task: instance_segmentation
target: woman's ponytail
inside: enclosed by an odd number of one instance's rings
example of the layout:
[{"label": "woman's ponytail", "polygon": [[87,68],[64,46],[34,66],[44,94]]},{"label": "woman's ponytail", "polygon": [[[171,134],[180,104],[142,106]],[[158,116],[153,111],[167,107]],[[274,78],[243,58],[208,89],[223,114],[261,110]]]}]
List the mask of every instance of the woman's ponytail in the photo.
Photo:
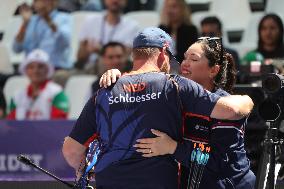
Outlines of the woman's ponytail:
[{"label": "woman's ponytail", "polygon": [[221,79],[225,80],[224,84],[223,89],[229,93],[232,93],[232,91],[236,81],[236,72],[235,63],[233,58],[231,54],[226,52],[225,51],[223,56],[224,58],[224,78]]}]

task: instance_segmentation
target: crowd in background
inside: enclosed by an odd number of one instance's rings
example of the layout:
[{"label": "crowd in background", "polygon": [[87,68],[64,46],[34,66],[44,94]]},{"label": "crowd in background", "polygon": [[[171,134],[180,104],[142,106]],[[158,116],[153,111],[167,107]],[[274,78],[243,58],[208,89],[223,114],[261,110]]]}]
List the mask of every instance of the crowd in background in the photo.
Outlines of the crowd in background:
[{"label": "crowd in background", "polygon": [[[24,52],[26,56],[19,65],[19,73],[26,75],[29,80],[28,86],[21,86],[23,90],[16,94],[7,105],[2,92],[3,87],[6,80],[17,73],[6,75],[0,72],[1,78],[0,117],[11,119],[29,119],[33,120],[44,119],[58,119],[67,118],[70,103],[63,90],[67,80],[71,76],[81,74],[91,74],[99,77],[106,69],[116,68],[124,72],[131,70],[131,58],[130,54],[133,38],[142,27],[135,21],[122,15],[126,12],[136,10],[154,10],[159,4],[154,0],[144,1],[124,0],[88,0],[83,1],[75,0],[33,0],[32,5],[22,4],[18,7],[16,13],[22,17],[23,22],[14,39],[13,46],[13,51],[17,53]],[[160,15],[161,15],[159,27],[171,35],[175,43],[175,55],[178,61],[182,62],[187,48],[195,42],[199,36],[222,37],[222,21],[215,16],[208,16],[201,21],[200,26],[193,25],[191,19],[191,10],[184,0],[165,0],[161,8]],[[250,51],[244,57],[240,57],[235,49],[226,46],[225,50],[233,56],[238,71],[243,66],[248,65],[252,62],[257,61],[264,65],[271,65],[274,59],[284,59],[283,23],[280,17],[275,14],[267,14],[261,19],[258,29],[258,41],[257,48]],[[88,16],[83,22],[80,29],[76,61],[71,62],[71,28],[72,22],[69,12],[80,10],[101,11],[101,14]],[[99,88],[97,80],[91,85],[89,97]],[[171,72],[179,74],[180,68],[173,64]],[[245,81],[239,72],[237,81],[241,83]]]}]

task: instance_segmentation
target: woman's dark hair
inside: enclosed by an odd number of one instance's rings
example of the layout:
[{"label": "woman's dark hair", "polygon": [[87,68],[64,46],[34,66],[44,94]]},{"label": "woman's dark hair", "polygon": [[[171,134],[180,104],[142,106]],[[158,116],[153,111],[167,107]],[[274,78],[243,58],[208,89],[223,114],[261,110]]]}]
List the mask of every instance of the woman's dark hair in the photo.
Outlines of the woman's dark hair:
[{"label": "woman's dark hair", "polygon": [[279,29],[279,34],[277,42],[278,42],[277,47],[278,48],[282,46],[283,44],[283,23],[281,19],[278,15],[274,14],[268,14],[264,16],[259,23],[258,28],[258,48],[256,49],[261,50],[262,50],[263,46],[263,41],[261,40],[261,36],[260,34],[262,26],[265,20],[269,19],[273,19],[273,20],[277,25]]},{"label": "woman's dark hair", "polygon": [[228,93],[232,93],[232,90],[236,81],[236,74],[235,63],[233,58],[231,54],[226,52],[223,48],[221,39],[208,38],[202,39],[201,39],[196,42],[200,43],[207,59],[209,60],[209,67],[214,67],[212,66],[219,65],[220,69],[218,73],[214,79],[215,88],[220,88],[228,92]]}]

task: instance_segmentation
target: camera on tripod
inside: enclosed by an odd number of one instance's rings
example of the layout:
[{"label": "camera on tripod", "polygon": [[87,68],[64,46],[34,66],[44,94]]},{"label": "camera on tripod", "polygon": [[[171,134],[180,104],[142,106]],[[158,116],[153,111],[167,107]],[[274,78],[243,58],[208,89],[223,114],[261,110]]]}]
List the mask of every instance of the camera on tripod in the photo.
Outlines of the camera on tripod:
[{"label": "camera on tripod", "polygon": [[[284,118],[283,114],[284,110],[284,76],[275,73],[271,73],[263,77],[262,83],[262,88],[266,96],[263,102],[259,106],[258,112],[260,117],[265,121],[268,127],[263,145],[264,148],[263,153],[261,160],[261,164],[262,166],[259,170],[257,178],[256,189],[275,189],[277,177],[279,170],[276,172],[276,168],[279,164],[275,158],[280,156],[278,155],[283,153],[281,151],[281,147],[283,144],[283,140],[278,138],[279,137],[278,133],[280,126],[281,122]],[[281,169],[281,163],[280,166]]]},{"label": "camera on tripod", "polygon": [[279,74],[271,73],[272,74],[268,74],[263,78],[262,83],[262,87],[265,92],[267,96],[267,98],[260,104],[259,109],[259,116],[266,121],[276,121],[282,118],[281,114],[283,114],[284,88],[284,76]]}]

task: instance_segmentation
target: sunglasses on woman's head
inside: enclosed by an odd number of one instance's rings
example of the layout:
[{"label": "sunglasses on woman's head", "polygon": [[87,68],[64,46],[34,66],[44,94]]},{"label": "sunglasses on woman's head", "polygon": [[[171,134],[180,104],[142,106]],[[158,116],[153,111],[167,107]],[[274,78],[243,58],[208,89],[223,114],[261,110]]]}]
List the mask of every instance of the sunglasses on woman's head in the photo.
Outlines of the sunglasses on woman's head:
[{"label": "sunglasses on woman's head", "polygon": [[219,42],[221,47],[220,52],[220,65],[222,65],[223,61],[223,51],[222,38],[220,37],[209,37],[205,36],[207,37],[200,37],[199,36],[198,41],[207,40],[208,42],[209,47],[212,48],[216,48],[217,46],[218,41],[217,43],[218,40]]}]

